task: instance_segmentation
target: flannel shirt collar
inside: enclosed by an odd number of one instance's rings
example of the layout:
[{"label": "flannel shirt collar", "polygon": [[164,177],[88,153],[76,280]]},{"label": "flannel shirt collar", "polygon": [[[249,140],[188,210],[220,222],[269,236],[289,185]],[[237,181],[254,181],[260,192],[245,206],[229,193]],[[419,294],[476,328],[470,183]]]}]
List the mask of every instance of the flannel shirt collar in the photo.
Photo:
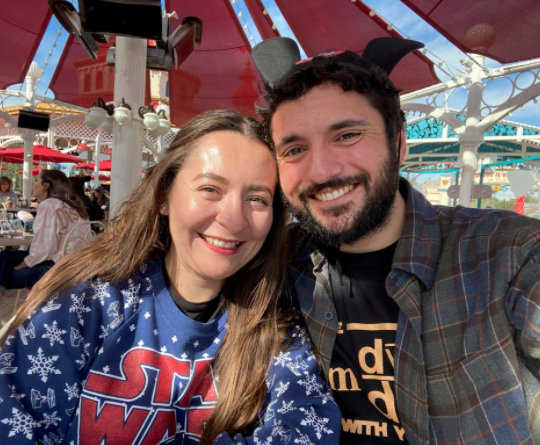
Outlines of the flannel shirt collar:
[{"label": "flannel shirt collar", "polygon": [[[441,232],[436,210],[423,195],[419,192],[404,178],[400,178],[400,191],[406,202],[406,214],[401,237],[397,245],[392,267],[414,275],[421,280],[426,289],[430,289],[433,284],[441,247]],[[310,257],[315,270],[321,271],[326,259],[326,247],[309,237],[306,247],[300,251],[297,257],[298,261],[307,261]]]}]

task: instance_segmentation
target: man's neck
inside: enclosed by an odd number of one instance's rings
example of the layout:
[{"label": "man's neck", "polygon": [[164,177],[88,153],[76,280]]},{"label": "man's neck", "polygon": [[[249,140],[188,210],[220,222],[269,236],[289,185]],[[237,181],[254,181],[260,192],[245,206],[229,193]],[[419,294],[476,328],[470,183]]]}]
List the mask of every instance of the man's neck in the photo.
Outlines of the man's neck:
[{"label": "man's neck", "polygon": [[405,219],[406,207],[406,202],[399,191],[397,191],[395,199],[386,223],[383,228],[375,231],[370,235],[360,239],[352,244],[345,244],[341,245],[339,250],[346,253],[363,253],[381,250],[395,243],[400,239]]}]

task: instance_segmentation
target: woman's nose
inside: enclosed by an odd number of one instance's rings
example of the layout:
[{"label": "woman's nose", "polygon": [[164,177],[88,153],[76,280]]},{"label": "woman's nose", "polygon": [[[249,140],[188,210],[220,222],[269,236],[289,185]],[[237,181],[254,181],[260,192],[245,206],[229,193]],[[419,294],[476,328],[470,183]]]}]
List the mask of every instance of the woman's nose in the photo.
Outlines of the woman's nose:
[{"label": "woman's nose", "polygon": [[228,229],[231,234],[240,232],[248,225],[242,198],[234,196],[232,196],[223,201],[216,219],[216,221]]}]

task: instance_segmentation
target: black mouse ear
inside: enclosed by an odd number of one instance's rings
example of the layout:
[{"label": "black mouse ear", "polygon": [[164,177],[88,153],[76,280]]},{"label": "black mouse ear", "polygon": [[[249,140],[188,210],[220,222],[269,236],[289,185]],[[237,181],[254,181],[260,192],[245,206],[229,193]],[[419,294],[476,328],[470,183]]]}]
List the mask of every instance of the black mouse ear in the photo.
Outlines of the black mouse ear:
[{"label": "black mouse ear", "polygon": [[257,69],[266,83],[273,86],[288,73],[290,69],[294,66],[296,62],[300,61],[300,52],[298,46],[294,40],[284,37],[277,37],[262,41],[254,47],[251,52],[252,59]]},{"label": "black mouse ear", "polygon": [[413,51],[424,47],[424,44],[420,42],[412,40],[399,38],[378,38],[370,41],[366,46],[362,54],[362,58],[366,59],[379,67],[389,75],[398,63],[404,56]]}]

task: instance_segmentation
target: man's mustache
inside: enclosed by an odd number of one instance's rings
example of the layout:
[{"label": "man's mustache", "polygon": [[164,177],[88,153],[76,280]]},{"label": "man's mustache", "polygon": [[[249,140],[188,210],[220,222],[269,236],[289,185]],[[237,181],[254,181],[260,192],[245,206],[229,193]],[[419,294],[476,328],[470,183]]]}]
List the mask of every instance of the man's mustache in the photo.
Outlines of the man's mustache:
[{"label": "man's mustache", "polygon": [[369,175],[364,172],[360,172],[354,176],[346,177],[337,177],[330,180],[324,183],[318,184],[314,184],[310,186],[303,190],[300,190],[297,195],[299,200],[303,202],[306,200],[308,196],[318,193],[327,188],[331,188],[334,189],[356,184],[361,185],[365,187],[369,187]]}]

